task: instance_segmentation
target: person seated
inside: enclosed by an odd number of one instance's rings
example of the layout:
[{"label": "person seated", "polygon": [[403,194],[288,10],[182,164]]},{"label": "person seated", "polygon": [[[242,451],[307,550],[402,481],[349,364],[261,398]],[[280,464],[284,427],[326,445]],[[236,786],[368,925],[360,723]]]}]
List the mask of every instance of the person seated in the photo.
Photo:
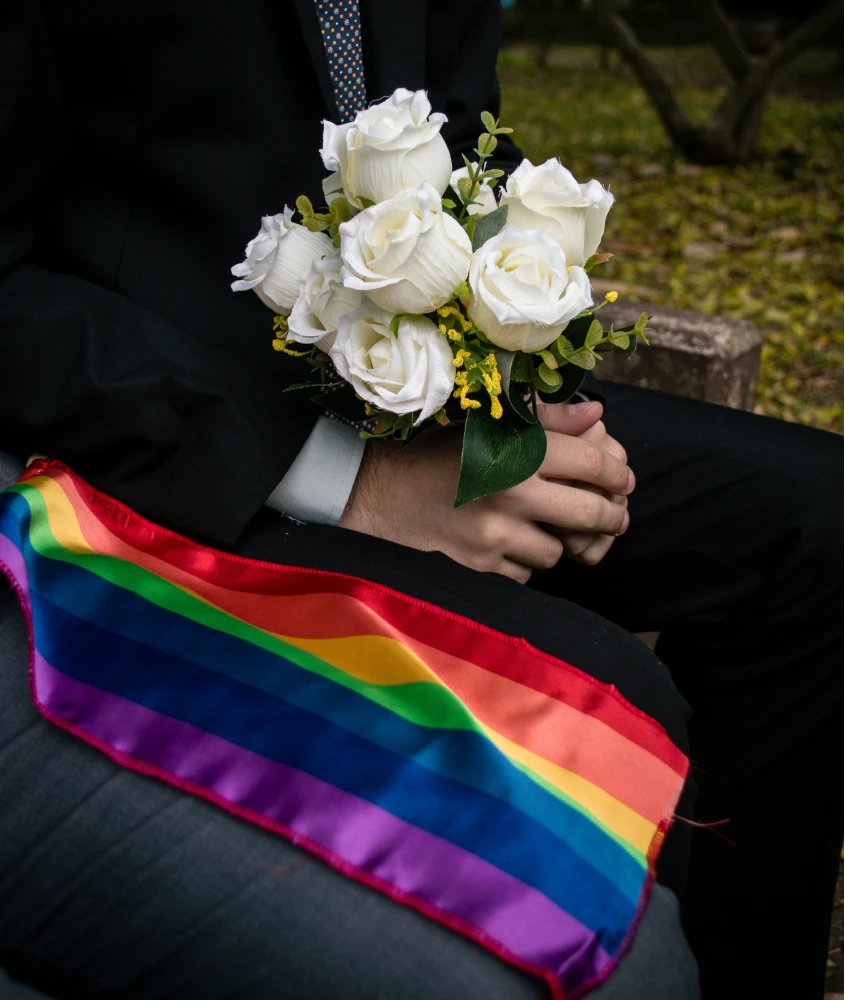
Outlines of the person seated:
[{"label": "person seated", "polygon": [[[514,489],[453,508],[462,436],[453,428],[434,429],[406,449],[360,438],[283,391],[302,377],[294,359],[271,354],[264,306],[253,296],[231,294],[226,278],[257,218],[291,192],[320,191],[313,166],[322,120],[347,117],[370,100],[401,87],[424,90],[449,119],[443,130],[456,166],[475,143],[480,111],[498,112],[499,0],[250,0],[237,6],[21,0],[4,11],[0,180],[0,446],[4,451],[2,486],[14,482],[31,453],[52,456],[141,516],[216,549],[269,563],[356,575],[528,643],[616,689],[690,755],[693,767],[659,858],[655,886],[629,950],[594,995],[602,1000],[820,996],[830,914],[841,843],[841,440],[834,435],[672,395],[587,379],[581,402],[541,408],[549,452],[538,474]],[[478,996],[508,1000],[545,996],[546,986],[475,943],[350,879],[286,840],[119,764],[41,717],[28,689],[26,627],[14,594],[7,590],[0,617],[0,963],[11,976],[56,997],[439,998]],[[523,153],[503,139],[494,165],[512,171]],[[655,656],[631,633],[659,631]]]}]

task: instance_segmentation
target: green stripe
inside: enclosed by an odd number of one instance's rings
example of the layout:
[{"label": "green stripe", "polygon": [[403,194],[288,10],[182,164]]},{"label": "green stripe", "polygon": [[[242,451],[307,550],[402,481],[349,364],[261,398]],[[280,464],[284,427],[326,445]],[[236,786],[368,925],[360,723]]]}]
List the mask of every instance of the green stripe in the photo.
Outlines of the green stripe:
[{"label": "green stripe", "polygon": [[526,765],[514,760],[492,742],[464,703],[441,682],[413,682],[383,686],[355,677],[316,656],[188,593],[165,578],[119,557],[100,554],[76,554],[60,544],[52,532],[45,498],[36,487],[24,482],[8,487],[25,497],[31,511],[30,541],[41,557],[70,563],[173,613],[281,656],[305,670],[348,688],[413,723],[431,729],[457,729],[474,731],[487,741],[506,762],[526,775],[539,786],[586,817],[645,867],[645,855],[631,843],[599,820],[582,804]]}]

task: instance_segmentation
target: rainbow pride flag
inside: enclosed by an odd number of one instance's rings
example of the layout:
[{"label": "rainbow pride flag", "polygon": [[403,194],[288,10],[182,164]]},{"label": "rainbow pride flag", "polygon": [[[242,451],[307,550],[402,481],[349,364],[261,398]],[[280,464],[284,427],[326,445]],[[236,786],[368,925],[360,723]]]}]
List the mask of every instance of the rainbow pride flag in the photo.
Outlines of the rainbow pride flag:
[{"label": "rainbow pride flag", "polygon": [[361,578],[253,561],[209,549],[155,525],[91,487],[58,461],[40,460],[0,497],[0,562],[16,589],[29,621],[32,693],[44,717],[94,745],[122,765],[153,775],[289,838],[342,872],[476,940],[511,963],[545,978],[557,998],[583,996],[607,977],[633,936],[651,884],[655,860],[685,779],[688,762],[657,723],[626,702],[615,689],[514,638]]}]

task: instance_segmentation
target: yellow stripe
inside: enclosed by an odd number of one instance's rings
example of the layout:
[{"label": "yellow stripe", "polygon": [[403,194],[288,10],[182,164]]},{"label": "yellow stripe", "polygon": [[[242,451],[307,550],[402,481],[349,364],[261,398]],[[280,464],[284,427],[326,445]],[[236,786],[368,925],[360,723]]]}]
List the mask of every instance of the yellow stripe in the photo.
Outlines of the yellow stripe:
[{"label": "yellow stripe", "polygon": [[[261,630],[319,658],[358,679],[380,686],[419,682],[435,683],[450,690],[432,669],[410,649],[397,640],[381,635],[361,635],[330,639],[307,639]],[[654,824],[589,780],[548,760],[505,737],[473,716],[485,733],[499,750],[515,762],[533,771],[590,812],[600,822],[644,854],[648,853],[656,828]],[[36,487],[44,497],[53,534],[63,548],[79,554],[99,554],[85,540],[71,501],[54,479],[39,476],[28,480],[26,484]],[[193,597],[215,607],[213,603],[189,588],[167,577],[168,581]]]}]

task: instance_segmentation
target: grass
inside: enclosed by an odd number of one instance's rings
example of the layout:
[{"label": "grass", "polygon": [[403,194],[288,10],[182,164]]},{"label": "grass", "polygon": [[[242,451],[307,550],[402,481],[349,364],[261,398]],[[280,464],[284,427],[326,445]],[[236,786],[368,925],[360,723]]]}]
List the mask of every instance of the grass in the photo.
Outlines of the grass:
[{"label": "grass", "polygon": [[[505,49],[500,60],[503,123],[515,127],[519,144],[535,163],[556,155],[583,181],[593,176],[610,185],[618,200],[608,219],[604,248],[617,256],[594,275],[612,283],[621,293],[682,308],[753,320],[764,334],[764,348],[756,409],[760,413],[842,432],[842,235],[842,75],[834,52],[807,53],[789,67],[769,101],[756,161],[740,168],[696,167],[684,162],[672,148],[645,94],[622,66],[601,72],[596,49],[553,49],[546,68],[538,68],[531,49]],[[654,54],[692,115],[706,117],[718,100],[725,80],[707,49],[663,49]]]}]

